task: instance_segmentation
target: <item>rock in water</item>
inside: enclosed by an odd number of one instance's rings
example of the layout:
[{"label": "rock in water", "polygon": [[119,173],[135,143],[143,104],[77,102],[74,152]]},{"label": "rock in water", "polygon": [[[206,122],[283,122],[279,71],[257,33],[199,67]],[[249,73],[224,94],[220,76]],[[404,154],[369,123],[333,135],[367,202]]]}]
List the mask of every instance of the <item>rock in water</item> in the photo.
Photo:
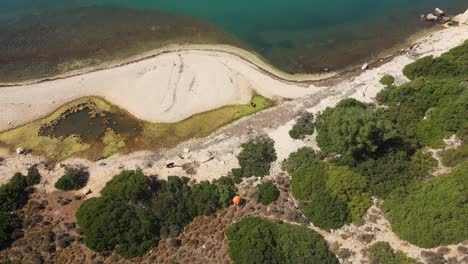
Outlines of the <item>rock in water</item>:
[{"label": "rock in water", "polygon": [[360,68],[363,70],[365,70],[369,68],[369,67],[368,63],[366,63]]},{"label": "rock in water", "polygon": [[441,17],[439,16],[443,16],[445,15],[444,11],[439,8],[435,8],[434,12],[436,16],[437,16]]},{"label": "rock in water", "polygon": [[426,14],[426,21],[436,21],[438,20],[438,16],[432,14],[428,14],[427,16]]}]

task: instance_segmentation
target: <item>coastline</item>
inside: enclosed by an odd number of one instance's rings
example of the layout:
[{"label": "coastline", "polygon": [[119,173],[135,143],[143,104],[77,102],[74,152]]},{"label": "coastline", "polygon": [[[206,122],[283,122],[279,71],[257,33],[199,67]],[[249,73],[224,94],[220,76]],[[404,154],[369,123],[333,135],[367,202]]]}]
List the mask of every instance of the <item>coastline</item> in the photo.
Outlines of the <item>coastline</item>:
[{"label": "coastline", "polygon": [[[171,44],[163,47],[141,52],[140,54],[128,57],[104,62],[94,66],[89,66],[79,69],[48,77],[32,79],[23,81],[13,82],[4,82],[0,79],[0,88],[14,86],[21,86],[53,81],[82,75],[98,71],[121,67],[146,60],[169,53],[175,53],[195,51],[207,51],[224,53],[236,56],[256,66],[261,70],[283,81],[299,82],[303,82],[307,83],[329,79],[362,66],[358,61],[337,71],[309,73],[288,73],[278,68],[271,64],[264,58],[253,50],[249,50],[234,46],[225,44]],[[407,48],[419,40],[434,32],[445,29],[441,25],[436,24],[431,27],[417,32],[405,39],[399,44],[389,49],[383,50],[376,55],[363,60],[363,63],[373,64],[380,60],[395,56],[403,49]]]},{"label": "coastline", "polygon": [[[4,113],[0,119],[0,131],[10,130],[48,115],[66,103],[83,97],[96,96],[122,108],[142,120],[155,123],[174,123],[185,119],[193,115],[228,105],[248,103],[252,94],[257,93],[273,100],[280,98],[292,99],[320,92],[325,87],[335,85],[342,81],[362,73],[359,64],[341,72],[316,75],[288,74],[270,65],[252,52],[227,45],[172,45],[164,48],[150,51],[129,59],[107,62],[98,67],[85,68],[51,78],[11,84],[0,84],[0,90],[4,96],[0,100],[0,110]],[[369,67],[374,68],[389,62],[432,34],[446,30],[441,26],[435,26],[433,30],[420,32],[400,45],[369,62]],[[154,87],[155,83],[167,83],[162,87]],[[184,97],[176,103],[175,99],[180,97]],[[201,99],[193,102],[193,97]],[[174,83],[175,79],[182,83]],[[172,62],[174,67],[168,67]],[[154,106],[158,101],[160,106]],[[186,58],[191,63],[186,63]]]}]

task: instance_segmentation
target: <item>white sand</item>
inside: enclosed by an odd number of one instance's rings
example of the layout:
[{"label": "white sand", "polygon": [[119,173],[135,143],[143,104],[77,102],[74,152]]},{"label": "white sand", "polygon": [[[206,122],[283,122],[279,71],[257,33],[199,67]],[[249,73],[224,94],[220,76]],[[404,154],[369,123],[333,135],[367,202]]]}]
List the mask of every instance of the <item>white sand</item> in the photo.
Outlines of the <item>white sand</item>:
[{"label": "white sand", "polygon": [[296,98],[315,92],[309,85],[279,80],[262,71],[258,67],[238,56],[222,51],[193,50],[164,53],[153,58],[140,61],[123,66],[56,80],[33,84],[0,88],[0,131],[12,128],[32,121],[51,113],[60,106],[75,99],[88,96],[99,96],[125,109],[140,119],[152,122],[176,122],[184,119],[194,114],[233,104],[248,104],[254,92],[273,99],[277,97]]}]

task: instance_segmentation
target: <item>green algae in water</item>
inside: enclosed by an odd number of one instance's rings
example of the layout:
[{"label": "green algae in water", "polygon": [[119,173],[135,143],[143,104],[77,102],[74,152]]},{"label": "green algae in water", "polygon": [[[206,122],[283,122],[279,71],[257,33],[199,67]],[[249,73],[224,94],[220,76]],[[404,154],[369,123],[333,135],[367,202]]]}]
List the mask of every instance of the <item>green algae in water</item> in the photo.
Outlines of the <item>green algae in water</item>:
[{"label": "green algae in water", "polygon": [[138,121],[122,113],[98,112],[94,109],[96,106],[90,103],[90,106],[73,106],[57,119],[41,127],[39,134],[42,136],[46,136],[58,138],[66,138],[73,135],[77,136],[84,142],[90,144],[98,144],[107,132],[111,131],[117,135],[124,136],[137,136],[140,132],[140,125]]}]

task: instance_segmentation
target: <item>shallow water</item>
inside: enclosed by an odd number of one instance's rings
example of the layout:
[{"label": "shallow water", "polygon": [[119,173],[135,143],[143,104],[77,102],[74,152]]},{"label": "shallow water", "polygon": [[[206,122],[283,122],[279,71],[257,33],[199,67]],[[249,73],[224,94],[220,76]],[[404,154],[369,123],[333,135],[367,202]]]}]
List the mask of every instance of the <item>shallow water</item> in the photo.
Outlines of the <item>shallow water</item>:
[{"label": "shallow water", "polygon": [[122,113],[112,113],[106,112],[99,114],[93,114],[93,111],[89,108],[85,108],[75,112],[69,113],[59,119],[52,125],[44,126],[41,130],[40,134],[44,136],[48,136],[56,138],[61,137],[65,138],[74,135],[78,136],[84,143],[94,144],[99,142],[104,135],[107,129],[112,129],[117,134],[125,136],[136,136],[141,131],[139,121],[129,116]]},{"label": "shallow water", "polygon": [[419,14],[431,12],[437,5],[450,14],[458,13],[468,7],[468,0],[287,0],[228,1],[224,0],[68,0],[3,0],[0,6],[0,80],[12,80],[53,74],[71,69],[78,68],[116,57],[125,57],[146,49],[156,48],[169,43],[225,43],[252,49],[274,65],[288,72],[317,72],[326,68],[333,70],[364,60],[396,44],[418,30],[427,27],[432,24],[418,20]]}]

